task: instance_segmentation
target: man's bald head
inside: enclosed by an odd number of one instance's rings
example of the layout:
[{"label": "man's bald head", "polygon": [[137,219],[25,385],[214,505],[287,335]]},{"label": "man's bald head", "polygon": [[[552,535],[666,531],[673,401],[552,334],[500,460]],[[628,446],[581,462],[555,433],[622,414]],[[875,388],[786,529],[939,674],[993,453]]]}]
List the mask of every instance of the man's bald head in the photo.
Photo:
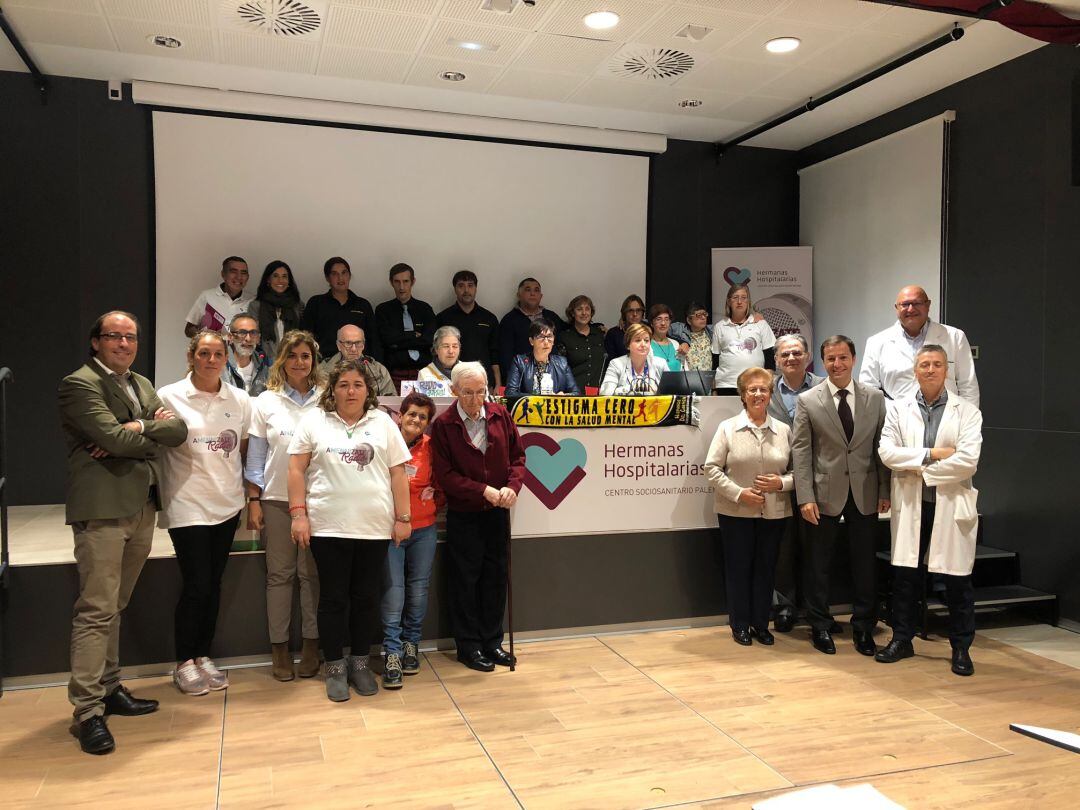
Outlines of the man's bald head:
[{"label": "man's bald head", "polygon": [[907,333],[914,336],[918,334],[929,319],[930,301],[923,287],[916,285],[904,286],[899,292],[894,305],[897,312],[898,320]]},{"label": "man's bald head", "polygon": [[344,360],[358,360],[363,354],[366,343],[365,335],[363,329],[354,325],[344,325],[337,332],[337,347]]}]

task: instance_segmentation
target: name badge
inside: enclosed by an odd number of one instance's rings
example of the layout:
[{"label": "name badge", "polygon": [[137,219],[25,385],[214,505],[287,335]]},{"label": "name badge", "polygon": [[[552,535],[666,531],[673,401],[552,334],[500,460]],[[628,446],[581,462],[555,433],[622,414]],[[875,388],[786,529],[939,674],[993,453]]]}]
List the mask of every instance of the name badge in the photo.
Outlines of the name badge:
[{"label": "name badge", "polygon": [[414,478],[418,471],[417,465],[407,463],[403,466],[405,466],[405,470],[409,478]]}]

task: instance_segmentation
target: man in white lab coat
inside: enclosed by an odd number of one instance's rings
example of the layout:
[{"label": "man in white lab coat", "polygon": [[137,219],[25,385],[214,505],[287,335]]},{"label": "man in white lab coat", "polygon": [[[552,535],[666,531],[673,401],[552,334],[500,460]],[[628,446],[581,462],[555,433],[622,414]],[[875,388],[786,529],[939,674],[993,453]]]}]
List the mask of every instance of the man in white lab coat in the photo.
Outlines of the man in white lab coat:
[{"label": "man in white lab coat", "polygon": [[912,655],[917,606],[924,589],[926,571],[943,575],[950,618],[951,668],[958,675],[972,675],[974,670],[968,651],[974,637],[974,593],[970,576],[974,561],[978,523],[977,494],[971,480],[976,471],[981,451],[982,414],[977,407],[945,388],[950,362],[943,346],[926,343],[916,354],[913,371],[919,387],[915,396],[902,400],[889,410],[881,435],[878,456],[892,470],[891,513],[893,584],[892,594],[893,638],[876,656],[877,661],[891,664]]},{"label": "man in white lab coat", "polygon": [[979,388],[970,346],[963,330],[929,320],[930,301],[924,289],[918,286],[905,286],[899,293],[894,305],[897,312],[897,321],[888,328],[867,339],[858,382],[882,390],[888,399],[899,400],[914,396],[918,389],[912,369],[915,356],[922,346],[930,344],[940,345],[948,352],[949,360],[945,385],[949,392],[956,393],[979,408]]}]

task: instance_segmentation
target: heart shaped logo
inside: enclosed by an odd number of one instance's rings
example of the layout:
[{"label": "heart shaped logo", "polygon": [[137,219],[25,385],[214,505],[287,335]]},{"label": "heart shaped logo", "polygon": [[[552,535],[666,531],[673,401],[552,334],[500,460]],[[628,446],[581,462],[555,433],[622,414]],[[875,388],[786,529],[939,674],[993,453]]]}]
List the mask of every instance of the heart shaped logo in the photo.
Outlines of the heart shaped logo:
[{"label": "heart shaped logo", "polygon": [[723,273],[723,277],[728,284],[731,285],[749,283],[751,276],[749,268],[741,268],[730,266],[725,269]]},{"label": "heart shaped logo", "polygon": [[586,475],[584,468],[587,458],[586,448],[578,440],[570,438],[557,442],[545,433],[534,432],[523,435],[521,440],[525,450],[525,462],[524,483],[546,508],[553,511],[580,482]]}]

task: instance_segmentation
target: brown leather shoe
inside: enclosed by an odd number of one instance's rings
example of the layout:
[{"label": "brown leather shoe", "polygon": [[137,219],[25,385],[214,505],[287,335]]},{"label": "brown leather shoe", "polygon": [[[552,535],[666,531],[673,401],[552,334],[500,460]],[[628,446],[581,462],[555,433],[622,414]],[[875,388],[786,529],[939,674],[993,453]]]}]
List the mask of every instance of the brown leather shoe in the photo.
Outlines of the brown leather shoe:
[{"label": "brown leather shoe", "polygon": [[293,662],[288,642],[272,643],[272,674],[275,679],[282,682],[290,681],[294,679]]},{"label": "brown leather shoe", "polygon": [[297,674],[302,678],[310,678],[316,676],[320,671],[319,648],[319,639],[314,639],[304,638],[303,641],[301,659],[297,668]]}]

